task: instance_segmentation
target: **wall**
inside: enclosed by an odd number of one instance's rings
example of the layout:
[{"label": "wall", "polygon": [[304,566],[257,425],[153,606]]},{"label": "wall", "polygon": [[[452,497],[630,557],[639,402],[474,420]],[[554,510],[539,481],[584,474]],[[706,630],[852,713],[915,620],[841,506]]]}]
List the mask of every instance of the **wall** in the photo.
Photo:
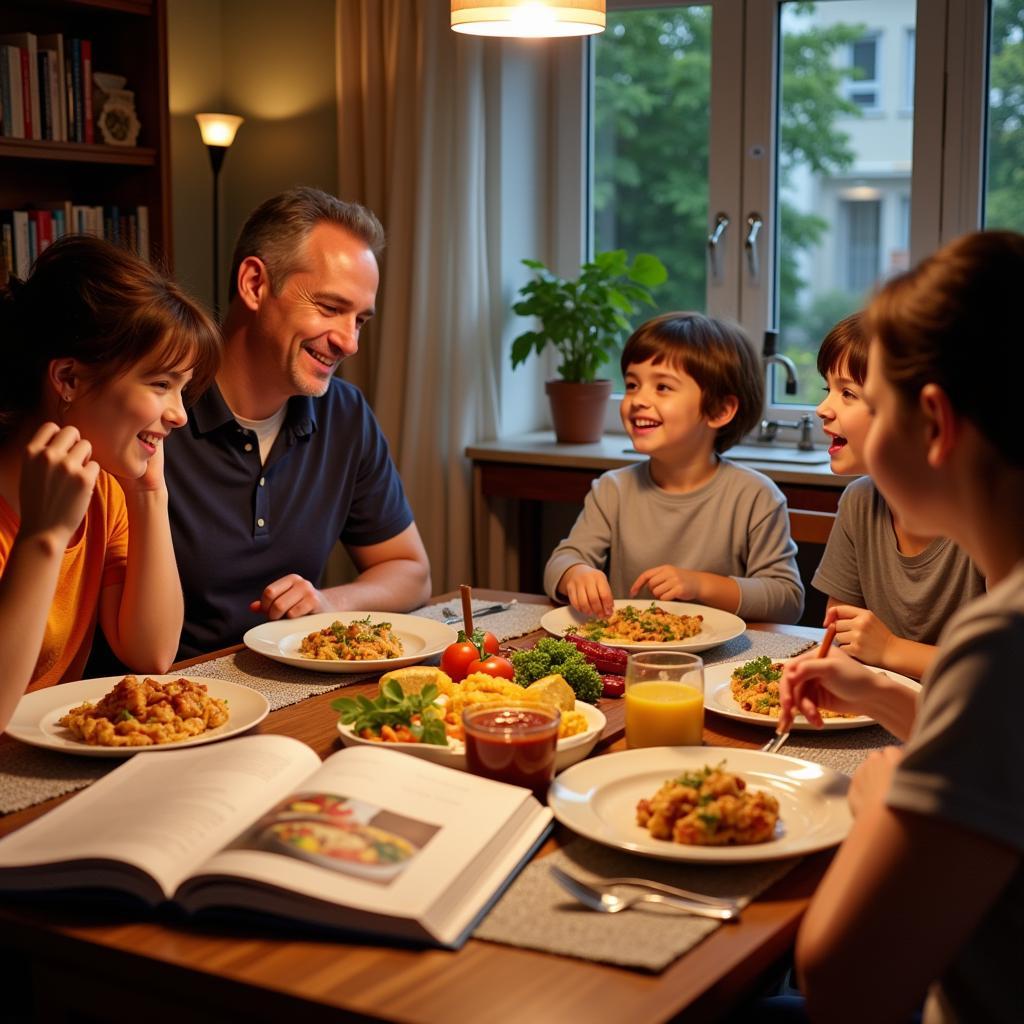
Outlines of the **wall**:
[{"label": "wall", "polygon": [[246,118],[227,157],[221,175],[221,296],[226,296],[229,259],[236,236],[248,213],[264,198],[296,184],[311,184],[334,192],[337,187],[337,114],[335,94],[335,0],[228,0],[168,0],[168,57],[171,122],[171,166],[175,271],[182,283],[204,302],[212,302],[212,175],[193,114],[211,110],[239,114]]}]

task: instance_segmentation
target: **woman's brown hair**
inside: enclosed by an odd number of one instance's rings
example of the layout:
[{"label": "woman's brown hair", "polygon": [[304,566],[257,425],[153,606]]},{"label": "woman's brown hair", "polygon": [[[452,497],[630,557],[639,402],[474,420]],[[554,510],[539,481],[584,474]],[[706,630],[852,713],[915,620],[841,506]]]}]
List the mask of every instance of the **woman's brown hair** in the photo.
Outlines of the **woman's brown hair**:
[{"label": "woman's brown hair", "polygon": [[1024,278],[1024,235],[1008,231],[979,231],[955,239],[911,270],[886,283],[873,298],[864,315],[867,336],[878,339],[882,352],[882,372],[908,403],[915,406],[924,384],[938,383],[960,414],[972,421],[1010,464],[1024,467],[1024,446],[1020,445],[1018,409],[1001,395],[1008,382],[1019,382],[1024,376],[1024,354],[1018,291]]},{"label": "woman's brown hair", "polygon": [[51,360],[71,357],[84,366],[87,386],[91,389],[117,377],[139,362],[192,368],[194,374],[186,390],[186,400],[193,400],[211,383],[220,361],[220,332],[212,320],[183,290],[154,267],[121,248],[91,236],[77,235],[59,239],[40,254],[24,283],[13,277],[0,292],[0,350],[5,368],[0,381],[0,437],[40,405],[43,383]]},{"label": "woman's brown hair", "polygon": [[728,397],[735,397],[739,405],[731,421],[718,429],[714,447],[717,452],[723,452],[735,444],[760,421],[764,398],[764,371],[750,341],[739,327],[693,312],[670,312],[645,322],[631,335],[623,349],[621,365],[623,377],[631,365],[653,360],[655,364],[666,362],[682,370],[695,380],[701,392],[701,414],[707,417],[715,417]]},{"label": "woman's brown hair", "polygon": [[862,386],[866,377],[869,345],[867,336],[864,331],[862,314],[858,312],[848,316],[836,324],[826,335],[819,350],[817,358],[817,369],[822,378],[827,378],[828,374],[845,370],[852,381]]}]

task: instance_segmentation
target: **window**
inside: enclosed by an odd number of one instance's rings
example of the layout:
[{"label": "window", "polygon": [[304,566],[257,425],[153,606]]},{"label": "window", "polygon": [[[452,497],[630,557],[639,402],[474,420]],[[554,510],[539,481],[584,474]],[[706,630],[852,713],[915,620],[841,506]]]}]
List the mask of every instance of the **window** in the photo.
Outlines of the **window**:
[{"label": "window", "polygon": [[[793,419],[794,405],[813,406],[819,386],[814,361],[822,337],[835,322],[854,310],[880,278],[905,268],[950,239],[980,224],[984,179],[983,122],[972,115],[984,93],[991,59],[987,212],[989,222],[1024,230],[1024,189],[1018,182],[1024,151],[1024,0],[817,0],[608,0],[608,31],[590,41],[589,81],[580,80],[579,102],[590,102],[591,163],[575,173],[591,175],[582,192],[592,197],[584,217],[591,251],[614,247],[653,252],[668,265],[671,282],[656,293],[660,308],[694,308],[741,323],[759,350],[767,332],[777,332],[778,350],[795,362],[801,380],[798,395],[787,395],[772,366],[766,416]],[[708,242],[722,216],[728,220],[714,247]],[[580,176],[562,194],[580,195]],[[992,9],[991,52],[985,47]]]},{"label": "window", "polygon": [[875,199],[853,201],[843,200],[841,219],[844,233],[842,282],[846,291],[861,296],[871,288],[878,279],[880,270],[880,242],[881,202]]},{"label": "window", "polygon": [[854,74],[846,81],[845,92],[847,98],[863,111],[877,111],[881,107],[879,74],[880,68],[880,36],[876,34],[869,34],[850,44],[849,65]]},{"label": "window", "polygon": [[904,31],[903,62],[903,76],[904,86],[903,109],[907,111],[913,110],[914,104],[915,72],[916,29],[907,27]]}]

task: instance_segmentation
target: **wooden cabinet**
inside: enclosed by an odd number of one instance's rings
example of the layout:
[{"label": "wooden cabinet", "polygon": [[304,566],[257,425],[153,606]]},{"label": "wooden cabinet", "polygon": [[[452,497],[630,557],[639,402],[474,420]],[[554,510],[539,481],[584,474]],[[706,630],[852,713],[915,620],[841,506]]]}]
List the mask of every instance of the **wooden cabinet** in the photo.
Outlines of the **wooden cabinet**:
[{"label": "wooden cabinet", "polygon": [[166,0],[0,0],[0,34],[27,32],[39,35],[59,33],[66,39],[89,39],[92,47],[91,70],[121,75],[127,79],[126,88],[134,92],[135,108],[141,127],[136,147],[103,144],[97,127],[93,144],[0,137],[0,209],[7,210],[66,202],[124,209],[148,207],[150,257],[170,267],[172,259],[169,174],[170,170],[166,43]]}]

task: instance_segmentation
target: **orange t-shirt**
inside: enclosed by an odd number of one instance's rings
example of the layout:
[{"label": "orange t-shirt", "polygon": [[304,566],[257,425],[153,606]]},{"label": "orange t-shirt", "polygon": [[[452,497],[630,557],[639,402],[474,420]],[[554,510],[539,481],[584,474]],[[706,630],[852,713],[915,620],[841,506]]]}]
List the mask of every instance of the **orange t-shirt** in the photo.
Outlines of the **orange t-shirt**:
[{"label": "orange t-shirt", "polygon": [[[100,592],[106,586],[123,583],[128,550],[128,521],[124,493],[114,477],[101,470],[77,540],[65,550],[55,593],[49,611],[42,647],[28,689],[33,690],[80,678],[91,649],[98,616]],[[21,522],[8,503],[0,497],[0,576],[6,564]]]}]

